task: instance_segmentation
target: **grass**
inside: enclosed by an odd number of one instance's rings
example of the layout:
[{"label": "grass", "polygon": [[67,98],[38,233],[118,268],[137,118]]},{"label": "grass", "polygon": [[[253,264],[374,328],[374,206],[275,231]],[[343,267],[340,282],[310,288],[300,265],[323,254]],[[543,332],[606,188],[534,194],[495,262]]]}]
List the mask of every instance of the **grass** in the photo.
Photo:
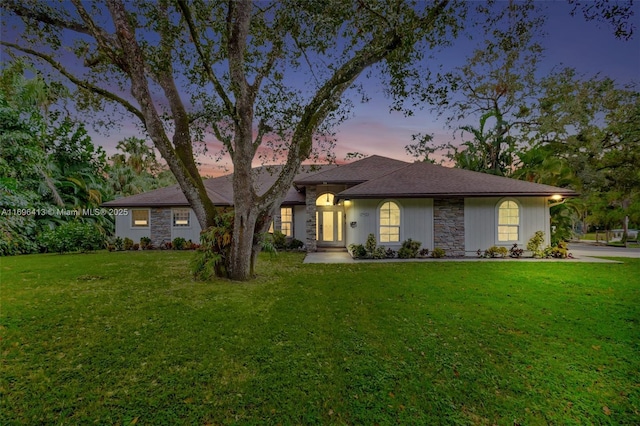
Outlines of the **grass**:
[{"label": "grass", "polygon": [[501,262],[303,265],[299,253],[260,258],[258,279],[250,283],[192,282],[188,277],[189,252],[140,252],[23,256],[0,259],[1,335],[0,424],[447,424],[636,424],[640,414],[640,260],[625,259],[623,264]]}]

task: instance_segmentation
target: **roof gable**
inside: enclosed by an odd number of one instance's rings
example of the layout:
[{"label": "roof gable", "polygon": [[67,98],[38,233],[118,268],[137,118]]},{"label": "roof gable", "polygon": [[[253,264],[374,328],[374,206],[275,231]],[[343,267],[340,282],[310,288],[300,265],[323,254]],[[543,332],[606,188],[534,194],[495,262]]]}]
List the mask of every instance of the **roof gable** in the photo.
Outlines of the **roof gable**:
[{"label": "roof gable", "polygon": [[377,178],[397,169],[407,166],[409,163],[402,161],[375,155],[348,164],[337,166],[329,170],[319,173],[314,174],[304,178],[294,180],[294,183],[299,186],[319,184],[335,184],[342,183],[347,184],[362,183]]}]

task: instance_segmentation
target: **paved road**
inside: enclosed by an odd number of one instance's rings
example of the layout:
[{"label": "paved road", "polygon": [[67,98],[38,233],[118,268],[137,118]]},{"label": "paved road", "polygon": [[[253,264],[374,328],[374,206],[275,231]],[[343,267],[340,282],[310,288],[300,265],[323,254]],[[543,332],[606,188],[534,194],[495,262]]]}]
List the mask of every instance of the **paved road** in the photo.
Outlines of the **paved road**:
[{"label": "paved road", "polygon": [[569,243],[569,251],[576,257],[584,256],[607,257],[617,257],[640,258],[640,248],[632,248],[614,247],[599,245],[593,243],[575,242]]}]

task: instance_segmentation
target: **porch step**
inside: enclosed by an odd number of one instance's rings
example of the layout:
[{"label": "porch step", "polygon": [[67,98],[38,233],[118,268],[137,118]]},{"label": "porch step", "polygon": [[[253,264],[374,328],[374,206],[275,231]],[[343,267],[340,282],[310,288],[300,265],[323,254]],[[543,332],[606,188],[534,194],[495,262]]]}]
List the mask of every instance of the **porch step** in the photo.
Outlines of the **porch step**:
[{"label": "porch step", "polygon": [[347,249],[344,247],[318,247],[316,251],[319,252],[347,252]]}]

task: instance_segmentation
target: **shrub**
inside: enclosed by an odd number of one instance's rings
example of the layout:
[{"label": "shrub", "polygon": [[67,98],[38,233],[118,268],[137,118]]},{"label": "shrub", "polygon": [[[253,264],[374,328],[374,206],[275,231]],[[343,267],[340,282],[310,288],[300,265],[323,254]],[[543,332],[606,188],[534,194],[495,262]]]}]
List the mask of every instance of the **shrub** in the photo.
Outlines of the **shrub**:
[{"label": "shrub", "polygon": [[228,269],[231,250],[232,232],[234,224],[234,215],[233,211],[228,211],[218,216],[215,220],[215,225],[203,230],[200,235],[201,239],[201,243],[191,263],[191,270],[195,279],[200,280],[208,280],[215,276],[222,277],[228,277]]},{"label": "shrub", "polygon": [[349,250],[353,258],[360,259],[366,258],[367,256],[367,251],[364,245],[360,244],[352,244],[349,246]]},{"label": "shrub", "polygon": [[436,258],[441,258],[446,256],[445,250],[437,247],[433,249],[431,253],[431,257]]},{"label": "shrub", "polygon": [[385,252],[385,258],[394,258],[396,257],[396,253],[394,249],[388,248]]},{"label": "shrub", "polygon": [[274,256],[278,251],[274,244],[274,237],[272,233],[267,233],[260,234],[260,238],[259,240],[262,252],[269,253]]},{"label": "shrub", "polygon": [[122,238],[120,237],[116,237],[114,241],[114,244],[115,250],[120,251],[122,251],[124,247],[124,242]]},{"label": "shrub", "polygon": [[376,247],[371,254],[371,258],[376,259],[384,259],[386,256],[386,250],[384,246],[378,246],[380,247]]},{"label": "shrub", "polygon": [[91,224],[75,221],[71,221],[63,224],[51,230],[46,231],[41,237],[41,241],[43,245],[48,251],[53,252],[62,253],[74,251],[80,251],[84,252],[96,250],[105,247],[105,238],[95,226]]},{"label": "shrub", "polygon": [[544,257],[563,258],[568,258],[568,247],[566,242],[560,241],[557,245],[548,247],[544,251]]},{"label": "shrub", "polygon": [[302,249],[303,246],[304,248],[304,243],[301,241],[294,238],[295,239],[292,239],[288,245],[288,249],[293,250],[298,250]]},{"label": "shrub", "polygon": [[527,250],[532,252],[534,257],[544,257],[545,255],[542,247],[544,243],[544,231],[536,231],[534,235],[530,238],[527,244]]},{"label": "shrub", "polygon": [[509,251],[509,253],[510,257],[515,258],[520,258],[525,250],[518,248],[518,246],[515,242]]},{"label": "shrub", "polygon": [[285,234],[278,230],[275,230],[272,235],[273,243],[274,247],[278,250],[284,250],[286,247],[287,243]]},{"label": "shrub", "polygon": [[133,240],[127,237],[124,240],[123,244],[124,250],[131,250],[134,244]]},{"label": "shrub", "polygon": [[507,247],[503,247],[493,246],[484,251],[484,257],[491,258],[501,257],[505,257],[508,253]]},{"label": "shrub", "polygon": [[140,247],[138,243],[137,243],[133,244],[133,245],[131,249],[134,251],[138,251]]},{"label": "shrub", "polygon": [[429,249],[428,248],[424,248],[420,250],[418,254],[421,257],[428,257],[429,253]]},{"label": "shrub", "polygon": [[365,249],[367,253],[367,254],[372,255],[376,249],[377,243],[374,233],[370,233],[367,238],[365,245]]},{"label": "shrub", "polygon": [[151,244],[151,239],[148,237],[141,237],[140,241],[140,245],[141,249],[146,250]]},{"label": "shrub", "polygon": [[180,237],[176,237],[172,242],[172,248],[175,250],[182,250],[184,249],[186,245],[186,241],[184,238]]},{"label": "shrub", "polygon": [[402,247],[398,250],[398,257],[404,259],[417,257],[418,252],[422,242],[415,241],[411,239],[407,239],[402,243]]},{"label": "shrub", "polygon": [[[0,217],[0,256],[31,253],[38,252],[40,248],[37,236],[37,228],[34,216],[28,216],[10,215]],[[0,205],[7,206],[3,204],[2,191],[0,191]]]}]

